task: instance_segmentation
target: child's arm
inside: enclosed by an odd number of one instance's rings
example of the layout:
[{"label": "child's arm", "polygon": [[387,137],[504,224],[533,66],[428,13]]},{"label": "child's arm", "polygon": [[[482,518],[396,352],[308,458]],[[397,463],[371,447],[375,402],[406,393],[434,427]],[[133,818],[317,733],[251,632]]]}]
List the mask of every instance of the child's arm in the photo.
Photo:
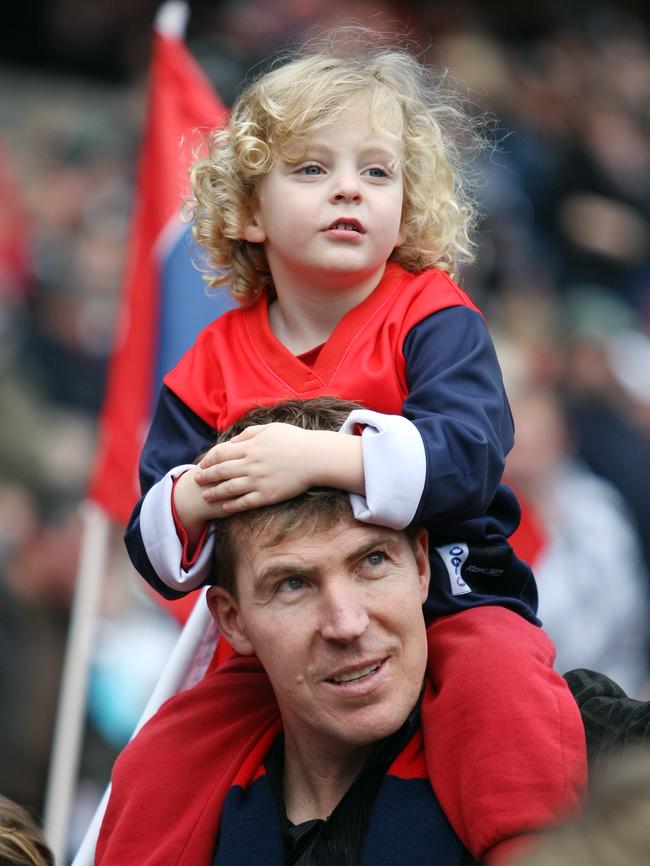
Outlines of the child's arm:
[{"label": "child's arm", "polygon": [[[463,306],[441,310],[418,323],[406,337],[403,348],[409,392],[403,404],[404,418],[359,410],[352,413],[343,430],[361,424],[367,425],[363,435],[363,455],[365,482],[365,497],[351,496],[357,519],[402,528],[412,522],[444,521],[450,523],[483,515],[496,495],[502,476],[506,454],[513,445],[512,420],[494,347],[480,313]],[[513,531],[517,519],[508,502],[503,517]]]},{"label": "child's arm", "polygon": [[187,569],[183,569],[184,555],[187,551],[177,533],[171,502],[173,482],[184,472],[196,468],[192,462],[197,454],[204,452],[214,441],[215,431],[192,411],[170,390],[163,385],[148,436],[143,449],[140,464],[140,483],[143,496],[136,505],[126,530],[125,539],[127,549],[134,566],[154,589],[167,598],[177,598],[200,585],[207,574],[209,566],[210,542],[204,543],[197,560]]},{"label": "child's arm", "polygon": [[180,478],[175,491],[175,504],[178,515],[186,527],[198,522],[196,531],[200,532],[201,507],[196,498],[196,485],[200,487],[204,500],[220,516],[289,499],[314,486],[336,487],[355,493],[363,493],[364,485],[361,437],[331,431],[305,430],[286,423],[250,426],[230,441],[216,445],[202,458],[198,468]]},{"label": "child's arm", "polygon": [[404,344],[409,392],[404,404],[404,415],[412,421],[422,438],[426,453],[426,473],[422,498],[415,516],[415,520],[458,521],[482,515],[493,500],[502,478],[506,456],[514,442],[514,426],[495,349],[481,314],[465,307],[455,307],[441,311],[425,320],[411,331]]},{"label": "child's arm", "polygon": [[[177,598],[201,585],[208,576],[212,552],[213,520],[233,512],[287,499],[314,485],[337,486],[355,491],[363,489],[363,469],[360,437],[327,431],[308,431],[286,424],[273,424],[249,428],[229,442],[215,446],[205,455],[210,469],[199,469],[190,461],[214,441],[215,431],[186,406],[171,390],[163,387],[141,459],[140,471],[143,496],[135,508],[125,535],[126,546],[134,566],[154,589],[167,598]],[[211,475],[219,476],[227,489],[214,491]],[[233,501],[227,486],[234,484],[237,492]]]}]

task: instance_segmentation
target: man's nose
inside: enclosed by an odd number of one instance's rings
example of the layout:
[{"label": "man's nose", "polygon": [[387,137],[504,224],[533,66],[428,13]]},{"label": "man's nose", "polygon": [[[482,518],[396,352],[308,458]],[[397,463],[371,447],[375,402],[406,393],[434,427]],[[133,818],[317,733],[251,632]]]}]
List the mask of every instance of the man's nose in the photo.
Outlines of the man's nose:
[{"label": "man's nose", "polygon": [[356,641],[365,633],[369,624],[369,618],[367,608],[364,603],[359,589],[342,583],[334,587],[328,588],[323,594],[321,600],[321,614],[320,633],[325,640],[349,643]]}]

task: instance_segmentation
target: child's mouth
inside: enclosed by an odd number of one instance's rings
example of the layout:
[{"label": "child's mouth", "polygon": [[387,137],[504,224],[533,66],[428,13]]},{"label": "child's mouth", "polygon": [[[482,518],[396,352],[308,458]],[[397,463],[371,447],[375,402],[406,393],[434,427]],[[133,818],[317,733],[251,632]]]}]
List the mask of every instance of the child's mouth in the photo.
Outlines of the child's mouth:
[{"label": "child's mouth", "polygon": [[363,227],[358,221],[344,218],[334,222],[327,227],[326,231],[335,231],[350,232],[360,234],[365,234],[365,231]]}]

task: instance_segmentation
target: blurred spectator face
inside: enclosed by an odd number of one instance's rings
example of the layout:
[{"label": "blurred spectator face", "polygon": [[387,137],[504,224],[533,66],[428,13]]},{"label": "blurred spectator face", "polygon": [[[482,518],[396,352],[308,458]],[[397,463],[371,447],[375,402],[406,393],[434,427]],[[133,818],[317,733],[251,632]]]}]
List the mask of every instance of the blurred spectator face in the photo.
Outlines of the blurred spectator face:
[{"label": "blurred spectator face", "polygon": [[0,562],[10,555],[11,551],[29,542],[32,536],[36,532],[37,522],[36,510],[32,496],[27,489],[16,484],[0,484]]},{"label": "blurred spectator face", "polygon": [[81,531],[81,523],[76,512],[71,511],[62,519],[55,523],[43,521],[25,541],[10,560],[6,572],[6,582],[16,596],[31,602],[40,602],[65,609],[69,604],[73,593],[78,560]]},{"label": "blurred spectator face", "polygon": [[540,388],[518,396],[511,403],[516,429],[515,444],[507,460],[507,478],[524,493],[537,490],[553,473],[558,464],[565,458],[569,450],[568,435],[563,415],[558,402],[552,391]]}]

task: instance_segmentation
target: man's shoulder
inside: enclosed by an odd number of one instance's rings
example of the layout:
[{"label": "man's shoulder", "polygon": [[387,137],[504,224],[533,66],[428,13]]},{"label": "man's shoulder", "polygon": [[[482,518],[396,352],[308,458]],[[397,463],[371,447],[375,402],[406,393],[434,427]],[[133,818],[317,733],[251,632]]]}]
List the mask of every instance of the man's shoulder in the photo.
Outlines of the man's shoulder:
[{"label": "man's shoulder", "polygon": [[[159,764],[161,753],[165,754],[169,772],[175,765],[180,776],[187,771],[189,761],[201,767],[203,761],[208,761],[216,735],[216,725],[220,730],[229,729],[246,714],[257,714],[261,732],[276,723],[278,714],[275,697],[266,675],[257,658],[239,656],[228,660],[224,666],[208,674],[195,685],[176,694],[167,700],[124,749],[118,761],[134,772],[144,771]],[[241,694],[254,695],[248,700],[224,700],[225,694],[236,695],[241,682],[246,684]],[[183,753],[177,755],[176,747]]]}]

